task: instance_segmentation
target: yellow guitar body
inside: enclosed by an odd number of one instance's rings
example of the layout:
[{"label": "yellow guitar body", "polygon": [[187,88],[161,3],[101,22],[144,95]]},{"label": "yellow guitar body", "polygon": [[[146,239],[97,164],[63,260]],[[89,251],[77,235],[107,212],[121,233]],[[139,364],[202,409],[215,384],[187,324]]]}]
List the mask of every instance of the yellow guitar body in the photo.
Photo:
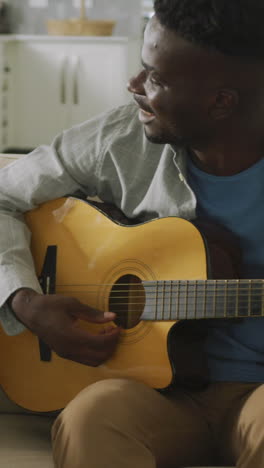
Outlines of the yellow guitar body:
[{"label": "yellow guitar body", "polygon": [[[134,226],[125,226],[114,222],[97,209],[82,201],[71,198],[57,200],[45,204],[26,215],[26,221],[32,232],[32,251],[36,266],[37,273],[40,274],[48,245],[58,245],[57,261],[56,288],[57,293],[76,297],[83,302],[95,308],[107,311],[113,285],[128,275],[141,281],[199,279],[206,279],[206,255],[203,240],[198,230],[190,222],[174,217],[163,218]],[[1,385],[8,397],[22,407],[35,411],[52,411],[62,408],[85,387],[99,380],[119,377],[139,380],[154,388],[165,388],[172,382],[172,371],[167,349],[167,339],[169,331],[175,322],[169,321],[140,321],[134,326],[123,330],[118,348],[112,358],[104,364],[96,368],[81,365],[59,357],[53,352],[51,362],[40,361],[38,338],[28,331],[14,337],[7,336],[0,328],[0,367]],[[95,333],[103,326],[82,325]],[[138,303],[137,308],[139,316],[143,311],[144,304]],[[127,312],[133,315],[135,306],[130,305]],[[132,305],[135,301],[132,291],[129,296]]]}]

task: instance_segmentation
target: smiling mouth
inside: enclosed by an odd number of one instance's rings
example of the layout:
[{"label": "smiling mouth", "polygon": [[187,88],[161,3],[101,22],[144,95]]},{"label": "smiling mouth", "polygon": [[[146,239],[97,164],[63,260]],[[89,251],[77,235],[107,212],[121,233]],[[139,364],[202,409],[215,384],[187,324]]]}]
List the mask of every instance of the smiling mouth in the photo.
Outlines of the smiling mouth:
[{"label": "smiling mouth", "polygon": [[155,115],[154,114],[145,110],[141,108],[140,107],[140,111],[147,116],[151,117]]},{"label": "smiling mouth", "polygon": [[137,104],[139,108],[139,119],[143,124],[149,123],[153,120],[155,119],[155,114],[149,110],[147,110],[139,98],[140,97],[134,96],[134,99]]},{"label": "smiling mouth", "polygon": [[152,113],[147,111],[140,107],[139,110],[139,118],[140,122],[144,124],[148,124],[152,122],[155,118],[155,114]]}]

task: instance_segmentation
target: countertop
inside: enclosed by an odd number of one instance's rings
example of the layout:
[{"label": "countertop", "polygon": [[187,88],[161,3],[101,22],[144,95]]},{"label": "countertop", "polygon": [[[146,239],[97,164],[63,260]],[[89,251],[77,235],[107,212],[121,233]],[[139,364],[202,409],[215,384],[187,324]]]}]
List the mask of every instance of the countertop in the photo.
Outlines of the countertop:
[{"label": "countertop", "polygon": [[46,34],[41,35],[37,35],[7,34],[0,34],[0,42],[24,42],[28,41],[51,42],[61,42],[65,41],[78,42],[99,42],[126,43],[135,40],[139,39],[136,37],[110,36],[56,36]]}]

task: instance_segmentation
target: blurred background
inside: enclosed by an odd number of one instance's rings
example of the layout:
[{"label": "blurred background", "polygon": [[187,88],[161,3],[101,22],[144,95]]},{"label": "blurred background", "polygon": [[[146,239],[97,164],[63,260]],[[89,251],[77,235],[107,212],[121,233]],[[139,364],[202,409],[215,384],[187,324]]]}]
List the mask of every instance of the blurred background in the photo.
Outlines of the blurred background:
[{"label": "blurred background", "polygon": [[[10,31],[14,33],[27,34],[42,34],[46,33],[46,21],[48,18],[61,19],[78,16],[80,5],[80,0],[6,0],[4,3],[8,6],[10,21]],[[142,25],[144,26],[145,21],[151,14],[152,10],[153,0],[86,0],[86,12],[88,17],[92,19],[112,19],[116,21],[116,26],[113,33],[115,35],[137,35],[141,33]]]},{"label": "blurred background", "polygon": [[153,0],[0,0],[0,152],[11,153],[22,153],[30,151],[40,144],[50,144],[54,137],[63,130],[88,119],[109,109],[130,102],[131,96],[127,90],[127,82],[141,67],[141,49],[143,34],[146,23],[153,13]]}]

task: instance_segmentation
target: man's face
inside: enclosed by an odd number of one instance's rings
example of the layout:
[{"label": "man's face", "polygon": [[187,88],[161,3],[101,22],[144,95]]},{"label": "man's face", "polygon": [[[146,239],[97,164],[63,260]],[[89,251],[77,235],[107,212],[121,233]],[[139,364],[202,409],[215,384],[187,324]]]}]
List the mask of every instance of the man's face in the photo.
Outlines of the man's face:
[{"label": "man's face", "polygon": [[139,118],[144,126],[146,136],[151,141],[157,143],[169,143],[179,145],[198,145],[210,137],[210,127],[211,123],[208,113],[209,102],[214,92],[207,77],[206,67],[208,59],[203,50],[186,41],[174,32],[160,25],[157,19],[153,17],[147,26],[145,33],[142,51],[142,62],[143,68],[138,75],[130,80],[128,90],[133,93],[135,101],[139,104]]}]

